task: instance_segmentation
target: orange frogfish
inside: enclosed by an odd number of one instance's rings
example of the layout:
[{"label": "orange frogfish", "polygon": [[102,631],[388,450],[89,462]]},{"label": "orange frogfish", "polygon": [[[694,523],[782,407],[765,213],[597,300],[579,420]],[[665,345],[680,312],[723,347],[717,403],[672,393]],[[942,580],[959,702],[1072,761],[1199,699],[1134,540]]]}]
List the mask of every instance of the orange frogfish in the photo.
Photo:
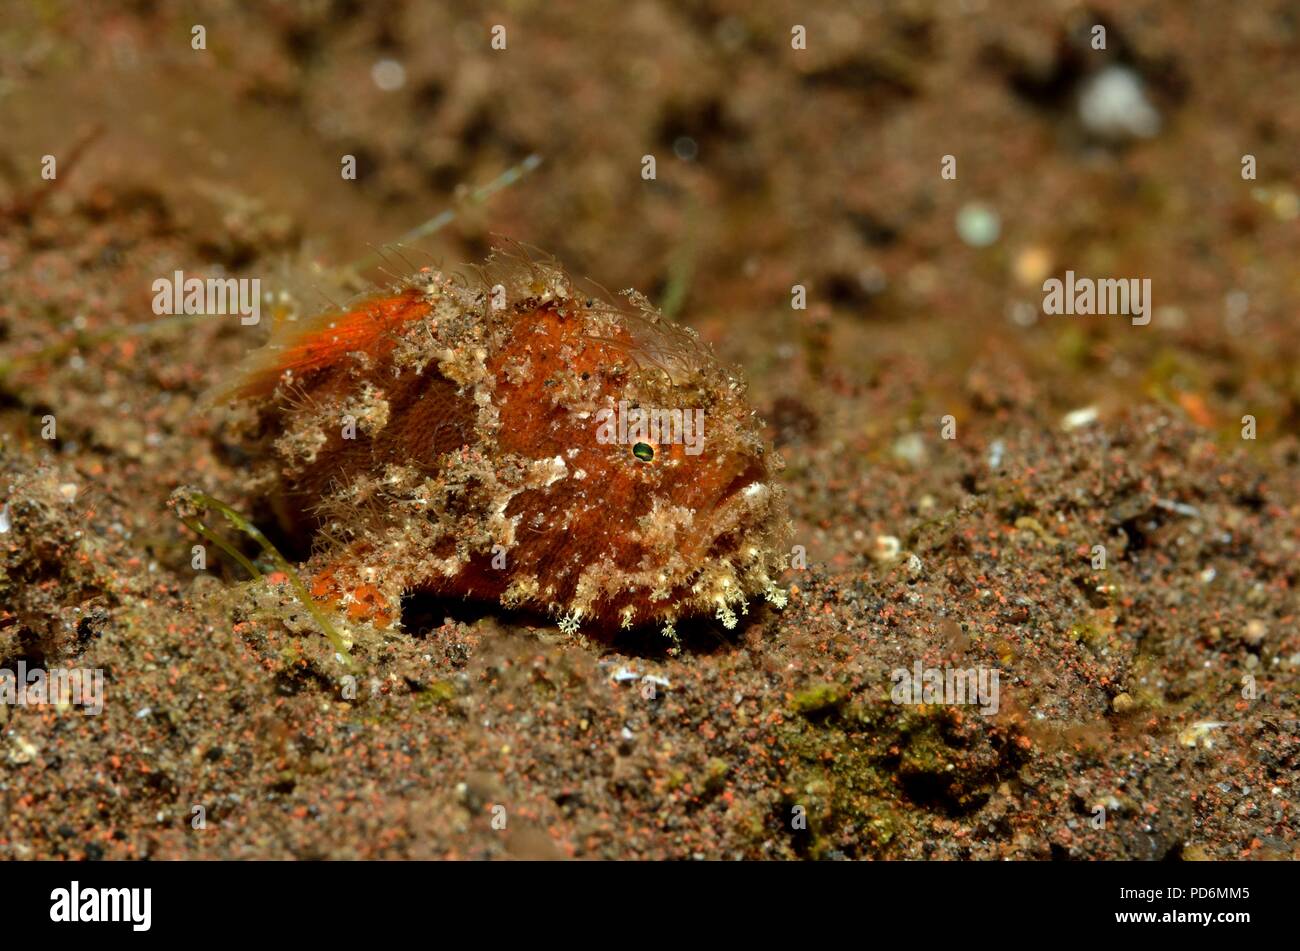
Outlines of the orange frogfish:
[{"label": "orange frogfish", "polygon": [[262,462],[259,481],[289,532],[313,539],[314,552],[307,566],[313,596],[334,604],[352,619],[387,626],[400,618],[400,598],[414,592],[485,599],[554,616],[566,632],[656,625],[672,638],[676,621],[705,613],[732,627],[754,597],[782,606],[787,596],[777,583],[786,563],[790,529],[778,473],[783,465],[745,399],[745,384],[690,330],[670,322],[633,291],[618,303],[580,293],[571,277],[551,261],[522,260],[500,252],[467,275],[422,269],[393,288],[306,321],[286,324],[246,365],[223,396],[234,408],[231,427]]}]

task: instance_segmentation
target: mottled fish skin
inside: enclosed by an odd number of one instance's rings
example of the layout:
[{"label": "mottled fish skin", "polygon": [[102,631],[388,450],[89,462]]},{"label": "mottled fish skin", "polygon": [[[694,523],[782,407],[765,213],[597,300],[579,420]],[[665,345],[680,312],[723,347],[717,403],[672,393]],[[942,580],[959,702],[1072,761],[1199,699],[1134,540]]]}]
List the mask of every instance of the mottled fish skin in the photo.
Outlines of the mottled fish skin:
[{"label": "mottled fish skin", "polygon": [[[420,592],[499,600],[500,605],[550,612],[565,628],[603,631],[655,623],[671,634],[675,620],[707,613],[730,627],[755,595],[783,605],[786,595],[777,585],[788,552],[789,522],[777,474],[784,464],[763,438],[761,422],[745,402],[743,381],[718,362],[693,331],[672,324],[631,291],[626,306],[585,295],[554,262],[523,261],[498,253],[471,277],[423,270],[395,290],[363,299],[344,312],[322,315],[255,355],[228,394],[245,440],[265,463],[262,481],[290,530],[314,536],[318,547],[309,564],[315,596],[338,602],[354,620],[393,623],[402,594]],[[616,413],[621,400],[631,407],[703,411],[703,441],[696,455],[679,441],[641,447],[597,439],[602,410]]]}]

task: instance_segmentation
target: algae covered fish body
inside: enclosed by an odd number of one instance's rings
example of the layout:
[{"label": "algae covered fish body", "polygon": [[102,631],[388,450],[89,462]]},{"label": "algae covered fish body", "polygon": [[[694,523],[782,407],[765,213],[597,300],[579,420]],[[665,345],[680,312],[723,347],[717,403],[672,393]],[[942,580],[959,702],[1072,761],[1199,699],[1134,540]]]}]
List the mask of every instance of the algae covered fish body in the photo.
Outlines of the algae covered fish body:
[{"label": "algae covered fish body", "polygon": [[778,586],[790,535],[777,455],[767,443],[738,376],[720,363],[692,331],[669,322],[634,291],[620,304],[583,293],[557,264],[500,253],[465,275],[422,270],[396,288],[283,330],[248,362],[226,394],[235,431],[262,463],[259,481],[289,530],[317,541],[309,569],[314,597],[338,603],[355,620],[393,623],[403,595],[414,592],[473,597],[553,614],[568,631],[656,624],[671,636],[676,620],[706,613],[731,627],[755,596],[783,605],[786,596]]}]

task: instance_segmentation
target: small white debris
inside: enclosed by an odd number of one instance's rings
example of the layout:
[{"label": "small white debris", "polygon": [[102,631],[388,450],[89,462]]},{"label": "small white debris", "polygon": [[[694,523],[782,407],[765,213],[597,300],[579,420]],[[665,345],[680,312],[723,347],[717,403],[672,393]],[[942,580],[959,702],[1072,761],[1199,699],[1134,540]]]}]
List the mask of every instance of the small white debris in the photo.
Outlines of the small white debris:
[{"label": "small white debris", "polygon": [[1020,300],[1008,302],[1005,308],[1006,317],[1014,325],[1020,327],[1030,327],[1037,323],[1041,309],[1026,301]]},{"label": "small white debris", "polygon": [[892,561],[898,558],[901,551],[901,542],[896,536],[888,535],[880,535],[875,538],[871,556],[876,560],[882,562]]},{"label": "small white debris", "polygon": [[11,526],[9,504],[5,503],[0,509],[0,534],[9,533]]},{"label": "small white debris", "polygon": [[1099,806],[1104,807],[1108,812],[1115,813],[1123,812],[1123,804],[1115,795],[1111,794],[1096,801],[1093,806],[1094,811]]},{"label": "small white debris", "polygon": [[1176,502],[1171,500],[1159,499],[1154,503],[1157,507],[1185,516],[1195,518],[1199,518],[1201,513],[1196,507],[1183,503]]},{"label": "small white debris", "polygon": [[10,739],[10,749],[7,760],[14,765],[22,765],[31,762],[36,756],[38,752],[38,747],[24,737],[13,735]]},{"label": "small white debris", "polygon": [[1264,642],[1268,629],[1266,623],[1261,619],[1257,618],[1253,618],[1246,623],[1245,630],[1240,638],[1248,645],[1253,647],[1258,646]]},{"label": "small white debris", "polygon": [[1061,422],[1062,428],[1068,432],[1091,424],[1099,418],[1099,409],[1095,405],[1074,410],[1064,416]]},{"label": "small white debris", "polygon": [[371,73],[372,80],[377,87],[383,91],[390,92],[398,90],[406,83],[406,72],[404,66],[399,62],[393,59],[383,59],[378,61],[372,66]]},{"label": "small white debris", "polygon": [[906,567],[908,575],[914,579],[919,578],[924,572],[924,565],[916,554],[910,554],[907,560]]},{"label": "small white debris", "polygon": [[568,476],[568,471],[567,466],[564,460],[560,455],[555,455],[548,463],[551,469],[551,474],[543,484],[542,487],[547,487]]},{"label": "small white debris", "polygon": [[959,236],[963,242],[972,247],[988,247],[996,242],[1000,234],[1000,218],[995,210],[983,203],[970,203],[963,206],[958,213],[956,225]]},{"label": "small white debris", "polygon": [[1214,740],[1210,733],[1214,730],[1219,729],[1229,725],[1225,722],[1217,721],[1199,721],[1191,725],[1178,734],[1178,740],[1181,745],[1189,747],[1200,746],[1207,749],[1213,746]]},{"label": "small white debris", "polygon": [[1088,131],[1099,137],[1112,140],[1131,138],[1150,138],[1160,130],[1161,117],[1147,96],[1140,76],[1131,69],[1121,66],[1109,66],[1099,71],[1085,83],[1079,97],[1078,110],[1080,120]]},{"label": "small white debris", "polygon": [[143,719],[149,716],[152,712],[151,707],[146,706],[135,712],[134,716],[137,719]]},{"label": "small white debris", "polygon": [[988,461],[989,468],[995,470],[1000,468],[1002,463],[1005,451],[1005,444],[1003,440],[997,439],[989,446]]},{"label": "small white debris", "polygon": [[914,467],[918,467],[926,461],[928,453],[924,441],[918,433],[909,433],[901,436],[894,442],[891,451],[894,457],[903,461]]},{"label": "small white debris", "polygon": [[59,485],[58,490],[61,497],[69,504],[75,502],[78,492],[78,486],[73,483],[64,483]]}]

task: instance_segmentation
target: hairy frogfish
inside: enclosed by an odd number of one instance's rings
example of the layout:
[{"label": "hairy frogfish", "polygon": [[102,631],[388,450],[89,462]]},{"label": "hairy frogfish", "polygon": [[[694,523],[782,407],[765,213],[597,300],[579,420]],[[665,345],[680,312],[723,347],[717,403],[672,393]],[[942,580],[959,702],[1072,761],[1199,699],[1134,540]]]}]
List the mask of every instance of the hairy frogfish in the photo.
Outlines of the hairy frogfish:
[{"label": "hairy frogfish", "polygon": [[778,584],[787,556],[790,531],[783,490],[776,478],[784,463],[764,438],[761,421],[745,401],[745,384],[689,329],[670,322],[634,291],[620,301],[584,294],[558,264],[497,252],[481,267],[451,274],[424,268],[396,286],[302,322],[286,322],[247,363],[222,397],[234,409],[230,427],[261,462],[257,480],[288,531],[314,543],[307,567],[312,595],[359,621],[388,627],[399,619],[402,596],[417,592],[486,600],[554,616],[566,632],[657,625],[671,638],[676,621],[704,614],[731,628],[755,597],[783,606],[787,597]]}]

